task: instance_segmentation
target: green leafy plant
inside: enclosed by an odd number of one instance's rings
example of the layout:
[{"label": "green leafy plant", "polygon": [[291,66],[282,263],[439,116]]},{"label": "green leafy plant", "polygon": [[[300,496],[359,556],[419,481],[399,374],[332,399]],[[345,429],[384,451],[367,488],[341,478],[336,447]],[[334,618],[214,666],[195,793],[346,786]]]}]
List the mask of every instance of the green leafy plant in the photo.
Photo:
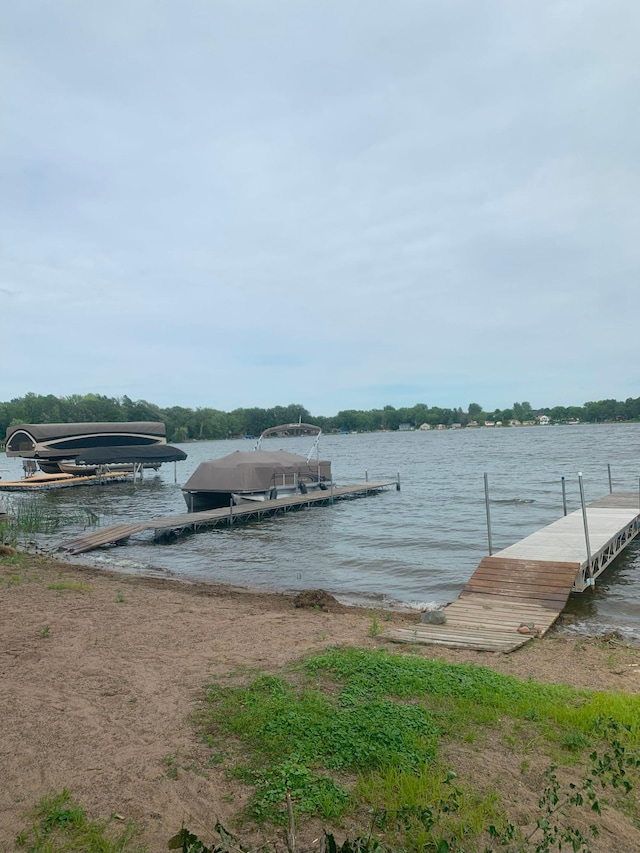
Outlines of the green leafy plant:
[{"label": "green leafy plant", "polygon": [[[453,664],[408,654],[392,654],[383,650],[330,648],[307,659],[282,676],[239,672],[225,684],[214,683],[207,690],[207,707],[197,718],[204,740],[224,758],[229,773],[253,787],[247,814],[257,820],[286,824],[286,797],[290,796],[296,816],[315,815],[332,821],[347,813],[364,824],[372,814],[370,831],[349,842],[344,850],[435,851],[471,851],[492,833],[492,850],[515,853],[551,851],[570,844],[586,852],[588,840],[583,815],[578,823],[584,835],[573,829],[569,811],[583,806],[591,814],[597,801],[589,799],[588,776],[623,792],[637,774],[640,697],[610,693],[595,693],[516,679],[480,666]],[[539,754],[545,747],[551,759],[534,834],[525,840],[510,822],[496,790],[486,790],[482,796],[456,778],[438,758],[440,740],[471,744],[491,728],[503,733],[516,751],[519,746]],[[591,769],[564,791],[557,761]],[[524,773],[529,763],[523,760],[519,768]]]}]

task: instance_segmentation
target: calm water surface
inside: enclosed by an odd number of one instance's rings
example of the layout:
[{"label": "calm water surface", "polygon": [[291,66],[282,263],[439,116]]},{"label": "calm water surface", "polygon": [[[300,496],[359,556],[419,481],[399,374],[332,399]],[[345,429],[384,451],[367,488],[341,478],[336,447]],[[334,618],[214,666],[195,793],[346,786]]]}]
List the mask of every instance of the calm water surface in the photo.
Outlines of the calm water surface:
[{"label": "calm water surface", "polygon": [[[505,547],[562,516],[561,476],[566,476],[568,511],[579,509],[578,470],[583,472],[587,501],[600,497],[609,491],[607,464],[611,465],[614,490],[638,491],[640,432],[639,424],[618,424],[323,436],[320,455],[332,460],[334,478],[340,485],[370,479],[388,479],[400,473],[402,490],[295,513],[261,523],[200,533],[170,545],[154,544],[149,533],[130,540],[128,545],[83,555],[78,561],[134,573],[162,575],[287,591],[322,587],[343,601],[381,606],[442,604],[453,600],[488,550],[483,475],[488,472],[494,552]],[[177,466],[177,484],[173,465],[167,465],[157,474],[147,474],[143,484],[114,484],[106,488],[79,488],[41,493],[36,499],[71,516],[86,507],[98,515],[100,526],[186,511],[180,487],[201,461],[253,446],[253,441],[224,441],[183,445],[189,459]],[[576,624],[567,630],[594,633],[615,629],[640,640],[640,543],[634,542],[600,579],[595,592],[572,596],[568,609],[576,615]],[[267,439],[264,449],[286,449],[307,454],[311,442],[303,439]],[[0,477],[20,477],[22,460],[0,457]],[[71,523],[65,530],[38,542],[45,548],[82,531]]]}]

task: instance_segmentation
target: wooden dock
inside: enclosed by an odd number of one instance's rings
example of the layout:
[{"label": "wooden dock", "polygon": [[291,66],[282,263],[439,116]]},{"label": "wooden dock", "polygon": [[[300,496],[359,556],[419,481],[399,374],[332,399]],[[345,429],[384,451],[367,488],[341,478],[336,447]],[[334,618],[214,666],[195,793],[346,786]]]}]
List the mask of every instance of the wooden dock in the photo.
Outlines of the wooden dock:
[{"label": "wooden dock", "polygon": [[[586,511],[592,559],[588,559],[582,510],[570,514],[497,553],[484,558],[455,601],[444,608],[445,624],[419,624],[413,628],[393,629],[379,635],[384,640],[506,652],[515,650],[534,637],[544,635],[554,623],[564,608],[571,592],[580,592],[595,585],[597,578],[639,532],[640,516],[638,493],[615,493],[590,503]],[[528,633],[520,633],[523,627],[528,628]]]},{"label": "wooden dock", "polygon": [[0,480],[0,492],[24,492],[29,493],[48,490],[85,486],[105,485],[116,482],[123,482],[132,480],[133,472],[105,472],[100,474],[81,476],[63,473],[57,474],[38,474],[18,480]]},{"label": "wooden dock", "polygon": [[156,541],[170,542],[187,533],[245,522],[254,521],[307,507],[327,505],[339,500],[369,496],[391,486],[398,488],[398,479],[388,481],[366,482],[360,484],[334,487],[330,490],[284,497],[260,502],[256,502],[206,511],[165,517],[159,517],[136,523],[122,524],[100,529],[60,544],[56,549],[74,555],[84,553],[106,545],[122,544],[133,535],[152,530]]}]

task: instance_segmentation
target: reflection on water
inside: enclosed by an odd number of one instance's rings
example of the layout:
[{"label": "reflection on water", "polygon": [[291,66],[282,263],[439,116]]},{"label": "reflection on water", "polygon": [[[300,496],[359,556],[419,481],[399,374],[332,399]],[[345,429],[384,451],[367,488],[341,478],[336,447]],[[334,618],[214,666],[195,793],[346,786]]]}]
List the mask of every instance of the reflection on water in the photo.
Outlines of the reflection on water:
[{"label": "reflection on water", "polygon": [[[149,533],[130,540],[130,544],[82,556],[77,560],[129,572],[156,573],[270,589],[325,588],[345,601],[390,604],[397,602],[416,604],[445,603],[454,599],[488,549],[483,474],[488,472],[494,552],[501,549],[560,517],[562,513],[561,476],[565,477],[569,512],[579,508],[578,470],[583,472],[587,501],[608,493],[607,463],[611,464],[614,490],[637,491],[639,425],[617,425],[467,430],[325,436],[321,444],[321,455],[332,460],[335,479],[340,483],[393,477],[400,472],[403,491],[390,490],[374,497],[336,503],[333,507],[312,508],[258,524],[198,533],[171,545],[155,545]],[[71,518],[83,507],[99,515],[100,526],[185,512],[181,486],[201,461],[253,446],[253,442],[241,441],[183,444],[189,458],[177,466],[178,483],[174,483],[174,465],[165,465],[158,474],[146,474],[143,484],[122,483],[103,488],[79,488],[41,493],[36,498]],[[616,628],[640,635],[640,546],[633,544],[599,580],[595,592],[572,596],[568,609],[577,617],[573,630],[609,630]],[[266,439],[264,447],[307,453],[308,439]],[[0,456],[0,476],[17,478],[21,473],[21,460]],[[65,532],[41,539],[45,547],[82,532],[71,524]]]}]

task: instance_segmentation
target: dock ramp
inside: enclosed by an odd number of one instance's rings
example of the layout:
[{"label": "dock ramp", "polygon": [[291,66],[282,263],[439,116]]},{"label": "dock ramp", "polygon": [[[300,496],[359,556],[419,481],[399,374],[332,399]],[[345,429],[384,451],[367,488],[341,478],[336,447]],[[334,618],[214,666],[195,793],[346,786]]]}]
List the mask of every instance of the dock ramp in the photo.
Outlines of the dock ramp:
[{"label": "dock ramp", "polygon": [[[640,513],[637,493],[614,493],[589,504],[586,512],[590,534],[590,554],[587,550],[582,510],[569,514],[492,556],[485,557],[460,593],[459,598],[444,609],[446,622],[440,625],[420,624],[410,628],[388,630],[379,636],[384,640],[506,652],[513,651],[534,637],[546,633],[562,612],[571,592],[582,592],[595,583],[597,578],[635,537],[639,530]],[[519,633],[522,626],[529,627],[530,633]]]}]

